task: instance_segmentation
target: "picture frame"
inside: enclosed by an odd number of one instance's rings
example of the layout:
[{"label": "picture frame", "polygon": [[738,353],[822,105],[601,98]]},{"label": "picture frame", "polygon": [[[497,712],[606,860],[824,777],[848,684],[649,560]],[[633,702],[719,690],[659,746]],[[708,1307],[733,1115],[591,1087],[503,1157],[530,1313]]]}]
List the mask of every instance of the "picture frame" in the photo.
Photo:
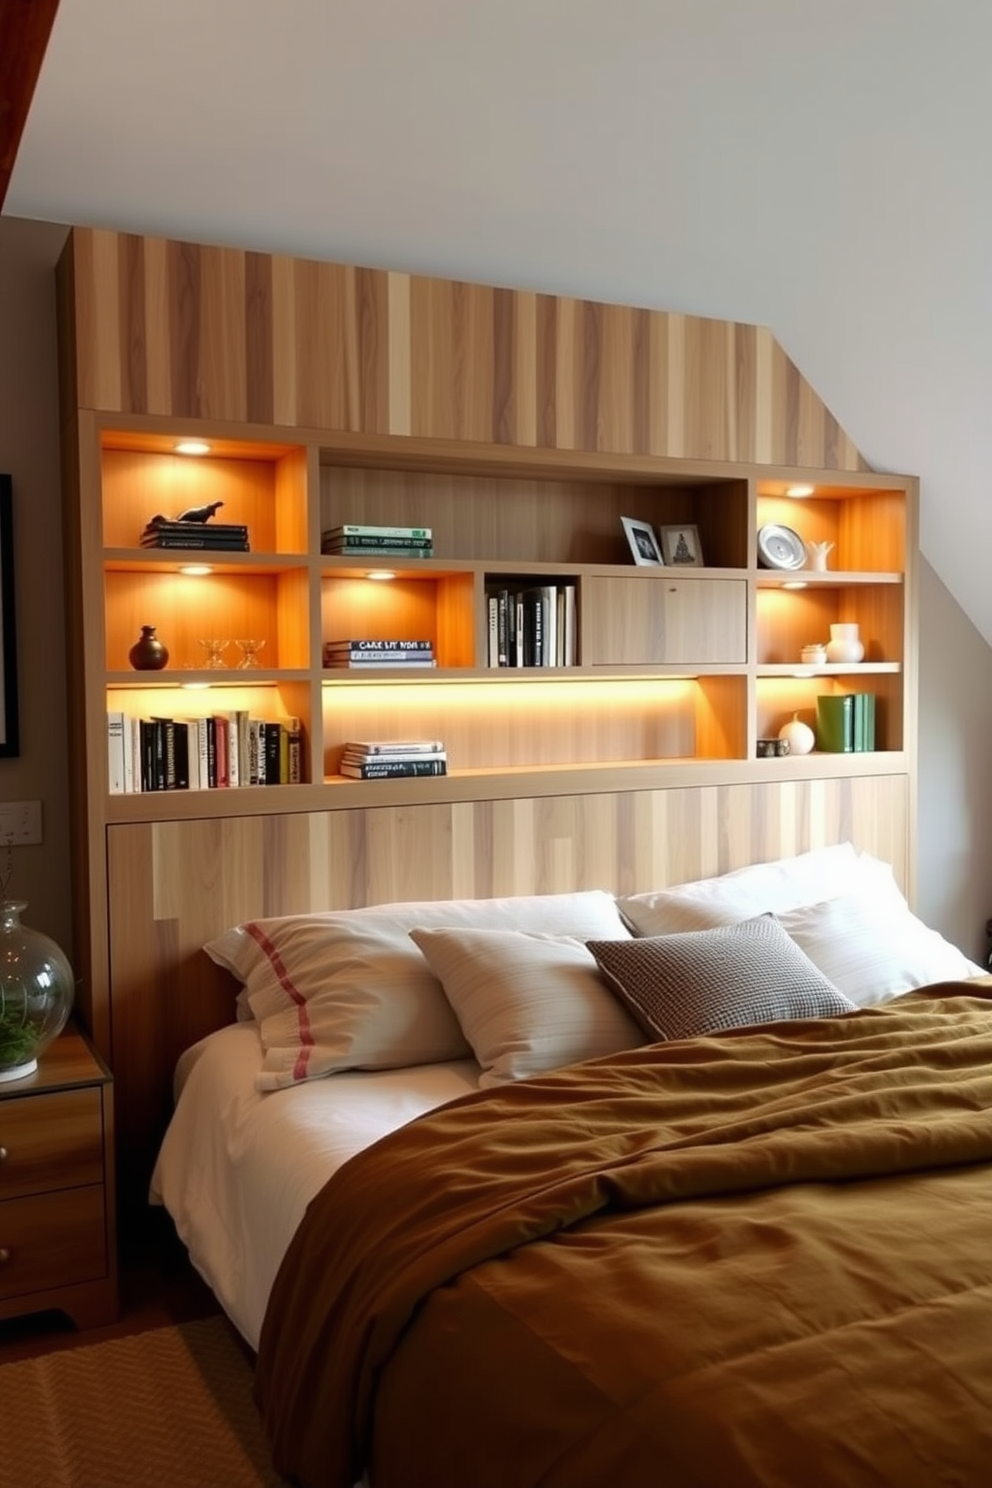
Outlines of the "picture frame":
[{"label": "picture frame", "polygon": [[680,524],[663,526],[658,529],[664,564],[671,566],[698,567],[704,566],[703,552],[697,525],[684,523]]},{"label": "picture frame", "polygon": [[635,564],[642,566],[661,566],[665,563],[653,529],[648,523],[622,515],[621,520]]},{"label": "picture frame", "polygon": [[0,757],[19,757],[19,729],[15,616],[14,563],[12,530],[13,493],[12,478],[6,474],[0,474]]}]

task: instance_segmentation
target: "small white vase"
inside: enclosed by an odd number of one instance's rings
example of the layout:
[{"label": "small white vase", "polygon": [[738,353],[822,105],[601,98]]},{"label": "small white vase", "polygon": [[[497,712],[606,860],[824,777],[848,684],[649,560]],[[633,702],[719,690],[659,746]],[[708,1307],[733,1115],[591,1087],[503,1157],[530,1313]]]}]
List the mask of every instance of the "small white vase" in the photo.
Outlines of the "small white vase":
[{"label": "small white vase", "polygon": [[835,545],[832,541],[814,542],[808,540],[805,544],[807,559],[807,565],[811,570],[826,571],[828,556]]},{"label": "small white vase", "polygon": [[826,647],[827,661],[831,663],[857,663],[863,660],[865,652],[864,645],[859,638],[859,625],[855,623],[837,623],[829,625],[831,638]]},{"label": "small white vase", "polygon": [[815,731],[800,719],[796,712],[792,719],[780,727],[778,737],[787,740],[789,747],[789,753],[793,755],[804,755],[811,752],[815,744]]}]

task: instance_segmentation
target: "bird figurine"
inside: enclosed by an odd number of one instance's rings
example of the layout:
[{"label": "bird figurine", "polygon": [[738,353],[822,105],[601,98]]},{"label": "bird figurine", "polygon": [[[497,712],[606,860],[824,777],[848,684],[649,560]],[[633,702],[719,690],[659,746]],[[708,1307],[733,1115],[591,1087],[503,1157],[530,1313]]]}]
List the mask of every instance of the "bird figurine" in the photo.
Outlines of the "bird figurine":
[{"label": "bird figurine", "polygon": [[181,522],[205,523],[212,518],[218,509],[224,505],[224,501],[216,501],[202,506],[189,508],[182,512],[175,520]]}]

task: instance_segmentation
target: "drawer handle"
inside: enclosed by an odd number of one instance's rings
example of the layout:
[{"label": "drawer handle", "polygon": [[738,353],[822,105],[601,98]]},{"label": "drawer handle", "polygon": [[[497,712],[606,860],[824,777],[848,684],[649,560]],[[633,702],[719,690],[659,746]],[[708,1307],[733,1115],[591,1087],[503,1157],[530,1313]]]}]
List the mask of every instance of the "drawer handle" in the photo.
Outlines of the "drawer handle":
[{"label": "drawer handle", "polygon": [[0,1247],[0,1266],[5,1265],[10,1259],[10,1250],[5,1247]]},{"label": "drawer handle", "polygon": [[8,1149],[0,1145],[0,1162],[4,1161],[9,1157]]}]

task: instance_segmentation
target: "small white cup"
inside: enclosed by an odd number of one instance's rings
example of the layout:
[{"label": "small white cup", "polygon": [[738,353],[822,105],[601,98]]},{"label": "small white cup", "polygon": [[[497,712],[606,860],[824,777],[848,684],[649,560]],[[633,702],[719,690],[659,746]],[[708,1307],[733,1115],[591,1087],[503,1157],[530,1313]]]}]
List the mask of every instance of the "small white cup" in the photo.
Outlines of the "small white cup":
[{"label": "small white cup", "polygon": [[827,559],[835,544],[829,541],[817,542],[807,541],[805,545],[807,557],[807,566],[813,570],[822,571],[827,570]]}]

